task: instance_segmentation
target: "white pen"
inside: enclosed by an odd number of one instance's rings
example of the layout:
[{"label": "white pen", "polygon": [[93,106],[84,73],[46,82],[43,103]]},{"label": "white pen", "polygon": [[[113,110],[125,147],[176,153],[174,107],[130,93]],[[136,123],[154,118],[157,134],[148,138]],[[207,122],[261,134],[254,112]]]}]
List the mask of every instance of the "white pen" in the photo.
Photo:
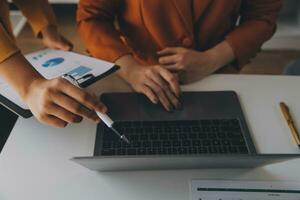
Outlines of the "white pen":
[{"label": "white pen", "polygon": [[[127,138],[124,134],[120,134],[113,126],[114,122],[108,115],[100,112],[95,111],[97,115],[111,130],[122,140],[129,144],[130,144],[129,140]],[[80,87],[76,79],[73,77],[67,74],[66,74],[61,77],[67,80],[74,85],[80,88]]]}]

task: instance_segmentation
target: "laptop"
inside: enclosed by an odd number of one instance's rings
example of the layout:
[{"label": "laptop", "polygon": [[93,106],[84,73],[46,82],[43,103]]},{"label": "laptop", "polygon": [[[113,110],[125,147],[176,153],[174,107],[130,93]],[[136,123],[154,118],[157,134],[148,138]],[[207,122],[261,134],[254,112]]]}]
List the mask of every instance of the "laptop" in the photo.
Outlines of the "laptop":
[{"label": "laptop", "polygon": [[100,123],[97,127],[97,131],[94,149],[94,155],[90,157],[77,157],[73,158],[74,161],[92,170],[103,171],[136,170],[188,169],[207,168],[251,168],[296,158],[300,158],[300,154],[257,154],[254,143],[253,143],[237,94],[233,91],[213,91],[209,92],[186,92],[182,93],[181,98],[182,108],[169,112],[165,111],[160,104],[152,104],[144,95],[135,93],[106,93],[101,96],[101,100],[108,108],[108,114],[115,122],[114,126],[120,133],[125,134],[130,141],[130,144],[120,140],[104,123]]}]

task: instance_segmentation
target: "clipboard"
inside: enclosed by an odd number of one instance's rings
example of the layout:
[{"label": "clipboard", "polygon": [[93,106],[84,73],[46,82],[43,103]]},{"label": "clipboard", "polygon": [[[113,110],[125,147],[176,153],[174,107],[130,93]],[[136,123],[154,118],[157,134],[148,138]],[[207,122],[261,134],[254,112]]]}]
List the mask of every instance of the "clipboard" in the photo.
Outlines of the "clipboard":
[{"label": "clipboard", "polygon": [[[59,50],[47,49],[42,50],[25,55],[25,57],[39,73],[47,79],[55,78],[67,74],[75,78],[81,88],[85,88],[117,71],[120,67],[115,64],[94,58],[76,53],[72,52],[67,52]],[[21,98],[18,95],[10,86],[0,79],[0,103],[7,108],[18,115],[24,118],[29,118],[33,115],[26,104],[22,102]]]}]

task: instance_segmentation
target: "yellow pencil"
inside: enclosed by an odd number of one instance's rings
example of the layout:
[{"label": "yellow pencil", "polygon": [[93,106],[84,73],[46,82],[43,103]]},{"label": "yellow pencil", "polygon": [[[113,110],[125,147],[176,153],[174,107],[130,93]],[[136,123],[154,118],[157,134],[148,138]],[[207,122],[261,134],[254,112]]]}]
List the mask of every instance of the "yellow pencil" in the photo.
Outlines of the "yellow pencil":
[{"label": "yellow pencil", "polygon": [[298,132],[294,124],[294,122],[290,114],[288,106],[283,102],[280,102],[280,107],[284,117],[293,136],[299,148],[300,148],[300,137]]}]

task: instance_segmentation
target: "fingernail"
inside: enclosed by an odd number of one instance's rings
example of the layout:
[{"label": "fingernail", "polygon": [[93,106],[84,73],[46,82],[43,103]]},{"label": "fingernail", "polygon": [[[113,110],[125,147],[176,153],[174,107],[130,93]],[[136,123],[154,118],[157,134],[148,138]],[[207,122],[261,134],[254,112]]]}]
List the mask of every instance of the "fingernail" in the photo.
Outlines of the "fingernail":
[{"label": "fingernail", "polygon": [[159,100],[155,99],[153,100],[154,104],[157,104],[159,102],[157,101]]},{"label": "fingernail", "polygon": [[76,120],[77,123],[79,123],[84,119],[82,117],[78,117]]},{"label": "fingernail", "polygon": [[96,123],[100,123],[101,119],[100,121],[100,118],[95,118],[94,121]]},{"label": "fingernail", "polygon": [[167,106],[167,111],[170,112],[171,112],[172,109],[170,105],[168,108]]},{"label": "fingernail", "polygon": [[182,104],[179,102],[178,101],[177,108],[178,109],[182,109]]},{"label": "fingernail", "polygon": [[105,106],[102,110],[103,113],[106,113],[108,110]]},{"label": "fingernail", "polygon": [[99,105],[97,109],[98,109],[98,111],[105,113],[107,112],[107,107],[102,105]]}]

